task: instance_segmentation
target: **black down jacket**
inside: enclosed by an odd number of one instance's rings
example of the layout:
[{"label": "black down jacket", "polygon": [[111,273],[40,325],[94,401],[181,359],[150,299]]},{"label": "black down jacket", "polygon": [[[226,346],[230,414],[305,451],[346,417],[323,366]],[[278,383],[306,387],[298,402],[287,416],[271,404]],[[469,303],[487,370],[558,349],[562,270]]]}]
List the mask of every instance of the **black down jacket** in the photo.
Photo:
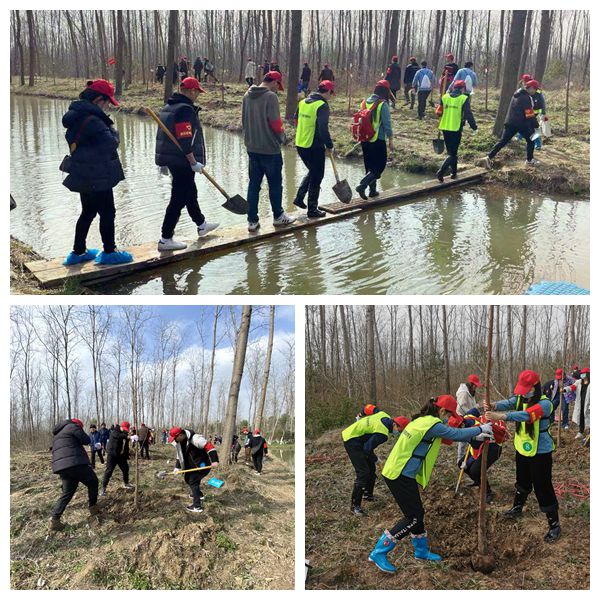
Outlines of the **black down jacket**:
[{"label": "black down jacket", "polygon": [[85,446],[90,444],[90,438],[80,426],[70,420],[65,420],[55,426],[53,432],[52,457],[52,469],[55,474],[65,469],[81,465],[89,465],[90,463]]}]

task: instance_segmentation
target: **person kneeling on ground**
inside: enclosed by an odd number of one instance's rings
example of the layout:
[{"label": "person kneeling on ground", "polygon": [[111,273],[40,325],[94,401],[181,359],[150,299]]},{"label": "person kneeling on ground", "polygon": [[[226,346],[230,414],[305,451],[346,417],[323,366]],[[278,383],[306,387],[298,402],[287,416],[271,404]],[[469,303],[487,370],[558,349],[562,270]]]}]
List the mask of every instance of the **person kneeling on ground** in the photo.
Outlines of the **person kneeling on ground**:
[{"label": "person kneeling on ground", "polygon": [[[64,266],[69,266],[92,260],[101,265],[127,263],[134,259],[129,252],[116,250],[115,239],[115,209],[113,189],[125,177],[117,151],[119,144],[119,136],[112,121],[105,112],[110,104],[118,106],[114,93],[114,86],[107,81],[100,79],[93,81],[88,81],[86,89],[79,94],[79,100],[72,102],[62,119],[63,126],[67,129],[65,137],[69,145],[70,155],[64,159],[59,169],[68,174],[63,183],[69,190],[80,194],[82,209],[76,225],[73,249],[63,262]],[[86,240],[91,224],[98,214],[100,218],[99,227],[103,245],[103,252],[86,248]]]},{"label": "person kneeling on ground", "polygon": [[356,189],[362,199],[366,200],[366,188],[369,187],[369,197],[375,197],[379,195],[376,189],[377,181],[381,176],[386,167],[387,161],[387,152],[386,139],[391,152],[393,148],[391,116],[389,107],[390,91],[390,82],[386,80],[379,80],[375,86],[373,93],[367,98],[362,101],[361,109],[371,111],[373,129],[375,133],[369,140],[361,144],[366,175],[360,182]]},{"label": "person kneeling on ground", "polygon": [[175,447],[177,456],[174,473],[180,470],[196,469],[200,467],[208,467],[201,470],[184,473],[184,478],[190,489],[193,503],[185,509],[193,513],[203,513],[203,500],[204,496],[200,488],[201,480],[208,475],[211,469],[219,464],[218,454],[214,446],[201,435],[191,430],[174,427],[169,430],[169,442]]},{"label": "person kneeling on ground", "polygon": [[172,187],[170,201],[167,207],[162,225],[161,238],[158,243],[158,251],[180,250],[186,248],[188,244],[172,239],[184,206],[196,225],[199,238],[218,228],[219,224],[207,222],[198,204],[198,195],[195,179],[196,172],[201,174],[206,162],[206,151],[203,133],[198,113],[201,108],[194,105],[200,93],[205,93],[197,79],[187,76],[179,85],[179,92],[173,93],[159,113],[160,119],[179,143],[179,149],[160,126],[157,132],[155,162],[159,167],[167,167],[172,177]]},{"label": "person kneeling on ground", "polygon": [[553,403],[543,395],[539,374],[531,370],[525,370],[520,373],[513,397],[495,403],[492,410],[486,413],[487,420],[502,420],[516,423],[514,440],[516,463],[516,479],[513,506],[504,515],[509,518],[521,517],[527,498],[533,489],[537,498],[540,510],[546,515],[549,529],[544,538],[544,542],[552,542],[560,538],[561,530],[559,519],[559,505],[552,483],[552,454],[555,449],[555,444],[549,432],[550,423],[553,418],[554,408]]},{"label": "person kneeling on ground", "polygon": [[456,400],[451,395],[444,395],[437,398],[431,398],[412,419],[403,431],[387,459],[382,471],[383,478],[405,517],[395,525],[384,531],[369,556],[369,561],[374,562],[379,569],[387,573],[396,573],[397,569],[387,560],[387,555],[401,539],[411,534],[415,558],[440,562],[441,556],[430,551],[424,523],[424,510],[418,488],[419,484],[424,490],[428,483],[443,439],[449,441],[466,441],[476,438],[483,440],[492,436],[492,423],[486,423],[480,426],[460,429],[449,426],[447,420],[456,415]]},{"label": "person kneeling on ground", "polygon": [[[324,177],[325,161],[325,148],[329,154],[333,152],[333,144],[329,130],[329,102],[334,94],[334,83],[328,79],[319,83],[317,90],[299,102],[295,118],[297,124],[295,141],[298,154],[309,171],[302,180],[293,203],[300,208],[307,209],[307,218],[323,218],[326,213],[319,209],[318,203],[321,183]],[[307,205],[303,200],[308,192]]]},{"label": "person kneeling on ground", "polygon": [[387,441],[395,428],[400,432],[406,425],[406,417],[399,417],[392,419],[388,414],[372,404],[367,404],[360,412],[365,414],[342,432],[342,437],[346,451],[355,470],[356,476],[351,497],[350,511],[357,516],[366,516],[366,512],[361,507],[362,500],[374,501],[374,489],[376,478],[376,466],[378,459],[374,452],[375,448]]},{"label": "person kneeling on ground", "polygon": [[99,515],[99,509],[97,505],[98,495],[98,479],[92,468],[84,446],[91,444],[90,438],[84,431],[82,421],[76,418],[63,421],[55,426],[53,433],[52,456],[52,469],[54,473],[60,476],[62,485],[62,494],[52,511],[50,531],[61,531],[65,528],[65,524],[61,522],[61,517],[76,491],[79,483],[83,483],[88,489],[88,498],[89,512],[92,517]]},{"label": "person kneeling on ground", "polygon": [[261,475],[262,471],[264,455],[265,457],[268,453],[268,446],[264,436],[263,438],[259,429],[255,429],[252,436],[249,439],[249,446],[253,464],[256,474]]},{"label": "person kneeling on ground", "polygon": [[458,151],[460,146],[464,124],[466,120],[473,131],[477,131],[477,125],[470,106],[470,97],[466,92],[465,82],[461,80],[455,80],[452,84],[452,89],[444,94],[441,99],[443,111],[439,125],[439,129],[443,135],[448,156],[436,174],[439,181],[443,183],[445,173],[450,169],[450,179],[457,179]]},{"label": "person kneeling on ground", "polygon": [[107,456],[107,463],[103,479],[102,488],[100,495],[105,497],[108,484],[116,467],[119,466],[123,476],[123,489],[134,489],[133,485],[129,484],[129,466],[128,461],[130,454],[129,438],[130,426],[129,422],[123,420],[119,427],[111,430],[109,439],[106,450]]}]

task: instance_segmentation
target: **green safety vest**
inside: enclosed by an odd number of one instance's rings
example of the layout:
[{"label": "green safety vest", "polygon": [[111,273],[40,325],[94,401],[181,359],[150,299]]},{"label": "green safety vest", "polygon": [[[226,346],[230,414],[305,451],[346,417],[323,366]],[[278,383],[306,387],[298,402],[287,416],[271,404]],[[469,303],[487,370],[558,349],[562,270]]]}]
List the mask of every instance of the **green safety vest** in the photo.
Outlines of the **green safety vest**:
[{"label": "green safety vest", "polygon": [[462,124],[462,108],[468,97],[465,93],[458,96],[451,96],[448,92],[442,97],[443,109],[443,113],[439,125],[439,130],[459,132]]},{"label": "green safety vest", "polygon": [[369,434],[380,433],[388,437],[389,435],[389,429],[382,423],[381,419],[384,418],[392,419],[387,413],[381,411],[372,415],[366,416],[360,419],[342,431],[342,437],[344,442],[354,438]]},{"label": "green safety vest", "polygon": [[[536,109],[534,109],[534,113],[537,115],[540,115],[542,113],[542,109],[540,108]],[[538,94],[542,92],[538,90],[536,93],[537,94]]]},{"label": "green safety vest", "polygon": [[415,455],[416,450],[426,434],[435,424],[443,422],[438,418],[431,416],[424,416],[411,421],[402,432],[399,438],[388,457],[382,471],[382,475],[388,479],[397,479],[412,456],[422,459],[421,466],[417,474],[416,479],[423,489],[427,486],[441,445],[441,438],[433,438],[424,455]]},{"label": "green safety vest", "polygon": [[[529,434],[526,427],[526,423],[522,422],[517,422],[514,440],[514,445],[517,452],[523,456],[529,457],[537,455],[539,437],[539,433],[548,432],[552,440],[552,449],[554,452],[555,446],[554,440],[547,429],[540,431],[540,419],[533,422],[533,435]],[[518,411],[525,411],[529,406],[527,402],[528,399],[518,395],[515,410]],[[551,401],[551,411],[548,417],[548,422],[554,411],[554,406]],[[549,400],[543,394],[540,400]]]},{"label": "green safety vest", "polygon": [[[374,136],[368,140],[369,143],[374,142],[378,139],[379,134],[379,130],[381,123],[381,111],[384,102],[380,101],[377,107],[372,114],[373,118],[372,125],[375,132]],[[365,108],[369,111],[375,102],[369,103],[365,99]]]},{"label": "green safety vest", "polygon": [[316,130],[317,114],[318,109],[326,102],[322,100],[318,100],[308,103],[304,99],[300,101],[298,108],[298,118],[295,141],[295,146],[303,148],[309,148],[312,146]]}]

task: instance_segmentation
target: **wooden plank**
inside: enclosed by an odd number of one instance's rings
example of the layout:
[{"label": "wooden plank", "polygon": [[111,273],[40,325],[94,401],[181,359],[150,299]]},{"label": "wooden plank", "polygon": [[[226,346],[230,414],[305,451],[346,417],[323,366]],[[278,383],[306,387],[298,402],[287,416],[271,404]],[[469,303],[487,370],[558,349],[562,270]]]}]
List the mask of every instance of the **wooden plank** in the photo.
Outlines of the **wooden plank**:
[{"label": "wooden plank", "polygon": [[261,228],[257,232],[249,233],[245,224],[218,230],[202,238],[187,241],[188,247],[180,251],[159,252],[155,241],[124,249],[132,253],[134,257],[134,262],[118,265],[97,265],[92,261],[69,267],[62,266],[62,258],[25,262],[25,267],[33,274],[43,288],[56,286],[72,279],[91,285],[168,264],[261,242],[276,237],[281,237],[303,229],[322,225],[350,217],[355,214],[387,204],[393,203],[442,189],[446,189],[481,179],[486,171],[482,169],[473,169],[462,173],[459,179],[441,183],[435,180],[412,186],[392,189],[384,192],[378,197],[369,201],[355,199],[349,204],[335,203],[320,207],[328,213],[322,219],[308,220],[303,212],[291,226],[275,228],[270,221],[261,224]]},{"label": "wooden plank", "polygon": [[486,169],[476,168],[459,173],[459,177],[454,180],[448,178],[442,183],[436,179],[409,186],[398,188],[394,188],[382,192],[375,198],[366,201],[360,198],[353,199],[350,203],[346,204],[339,202],[320,206],[321,209],[331,214],[337,214],[358,209],[368,209],[392,203],[437,191],[459,186],[468,183],[472,183],[481,180],[486,173]]}]

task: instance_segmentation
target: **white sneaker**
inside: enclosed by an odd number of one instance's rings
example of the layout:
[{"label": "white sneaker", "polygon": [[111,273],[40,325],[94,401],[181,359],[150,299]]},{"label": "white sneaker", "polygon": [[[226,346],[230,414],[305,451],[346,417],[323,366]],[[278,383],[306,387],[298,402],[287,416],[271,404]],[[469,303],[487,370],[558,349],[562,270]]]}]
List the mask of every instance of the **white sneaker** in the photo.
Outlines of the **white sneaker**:
[{"label": "white sneaker", "polygon": [[169,239],[161,238],[158,243],[157,247],[158,251],[166,251],[186,249],[187,245],[186,243],[177,241],[172,238]]},{"label": "white sneaker", "polygon": [[526,161],[526,166],[535,166],[539,164],[539,161],[536,159],[532,159],[531,161],[527,160]]},{"label": "white sneaker", "polygon": [[257,231],[260,227],[260,224],[257,220],[256,222],[248,222],[248,230],[249,232],[253,232]]},{"label": "white sneaker", "polygon": [[209,223],[205,221],[203,224],[197,227],[198,236],[201,237],[205,236],[205,235],[219,227],[219,223]]},{"label": "white sneaker", "polygon": [[565,425],[563,429],[565,430],[568,430],[569,428],[569,426],[567,425],[566,426]]},{"label": "white sneaker", "polygon": [[296,217],[294,217],[287,215],[284,211],[279,217],[273,220],[273,224],[275,227],[286,226],[291,224],[296,221]]},{"label": "white sneaker", "polygon": [[583,438],[583,434],[581,433],[579,431],[575,437],[575,439],[579,439]]}]

